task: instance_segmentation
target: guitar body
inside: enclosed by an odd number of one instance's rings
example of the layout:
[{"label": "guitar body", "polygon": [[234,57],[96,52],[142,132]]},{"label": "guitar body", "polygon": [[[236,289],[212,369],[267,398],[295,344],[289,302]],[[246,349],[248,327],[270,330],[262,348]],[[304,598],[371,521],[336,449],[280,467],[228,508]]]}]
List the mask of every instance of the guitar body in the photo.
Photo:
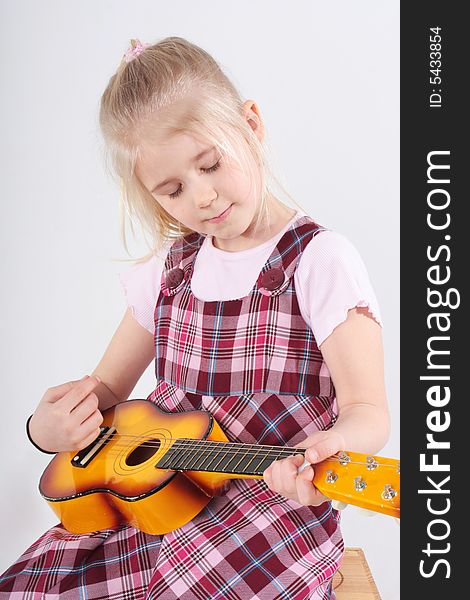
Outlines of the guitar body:
[{"label": "guitar body", "polygon": [[[152,402],[145,400],[129,400],[104,411],[100,435],[86,448],[77,452],[60,452],[53,458],[40,479],[39,491],[57,515],[66,529],[74,533],[87,533],[128,523],[149,534],[164,534],[186,524],[206,506],[212,497],[225,493],[233,478],[262,479],[264,470],[274,461],[299,453],[300,449],[286,447],[230,442],[210,413],[205,411],[170,413],[163,412]],[[399,464],[398,460],[349,452],[341,452],[315,465],[314,485],[327,497],[393,516],[398,517],[400,509],[399,482]]]},{"label": "guitar body", "polygon": [[118,526],[126,522],[147,533],[156,534],[166,533],[188,522],[204,508],[213,496],[222,493],[226,490],[233,475],[203,472],[179,472],[155,468],[155,464],[162,458],[177,438],[191,438],[201,440],[227,441],[226,437],[210,413],[202,411],[179,413],[163,413],[154,403],[144,400],[135,400],[121,403],[105,411],[103,426],[116,431],[98,448],[88,448],[94,455],[90,457],[84,455],[86,466],[75,466],[74,461],[77,452],[61,452],[55,456],[42,475],[39,485],[40,492],[60,519],[66,529],[74,533],[84,533]]}]

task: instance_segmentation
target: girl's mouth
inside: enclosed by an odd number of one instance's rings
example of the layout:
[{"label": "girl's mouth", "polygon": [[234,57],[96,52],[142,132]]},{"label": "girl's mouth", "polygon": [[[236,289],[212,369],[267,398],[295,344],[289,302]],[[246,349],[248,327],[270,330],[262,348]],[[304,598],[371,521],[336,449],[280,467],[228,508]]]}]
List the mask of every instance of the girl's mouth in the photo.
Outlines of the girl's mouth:
[{"label": "girl's mouth", "polygon": [[218,223],[226,219],[229,215],[231,211],[231,209],[233,205],[230,205],[225,211],[218,216],[208,220],[209,223]]}]

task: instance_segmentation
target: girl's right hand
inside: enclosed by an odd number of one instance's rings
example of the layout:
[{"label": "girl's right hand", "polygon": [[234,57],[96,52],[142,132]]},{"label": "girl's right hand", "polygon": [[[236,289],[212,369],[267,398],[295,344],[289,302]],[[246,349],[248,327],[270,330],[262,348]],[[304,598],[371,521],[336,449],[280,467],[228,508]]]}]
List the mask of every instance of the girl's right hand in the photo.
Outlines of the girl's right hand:
[{"label": "girl's right hand", "polygon": [[103,421],[103,417],[98,408],[98,396],[92,391],[99,385],[100,381],[96,376],[87,376],[82,379],[65,383],[48,389],[42,398],[29,423],[29,430],[31,437],[38,446],[44,450],[52,452],[71,451],[81,450],[91,443],[100,433],[99,427]]}]

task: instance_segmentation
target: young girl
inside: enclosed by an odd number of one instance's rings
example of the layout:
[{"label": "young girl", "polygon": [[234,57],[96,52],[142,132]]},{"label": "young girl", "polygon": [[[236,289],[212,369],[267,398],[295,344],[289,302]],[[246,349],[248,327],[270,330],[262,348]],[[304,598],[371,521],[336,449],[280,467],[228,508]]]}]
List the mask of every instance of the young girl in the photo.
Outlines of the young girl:
[{"label": "young girl", "polygon": [[0,598],[177,599],[333,599],[332,579],[344,552],[337,510],[312,484],[314,465],[300,470],[305,460],[313,465],[341,450],[377,453],[387,441],[389,421],[384,383],[380,317],[376,299],[360,256],[346,237],[322,227],[304,212],[290,208],[272,195],[263,145],[264,127],[257,103],[242,99],[215,61],[202,49],[179,37],[170,37],[152,45],[133,41],[101,99],[100,124],[114,168],[122,183],[127,211],[141,222],[152,241],[151,256],[121,274],[129,307],[93,375],[48,389],[28,423],[29,438],[38,448],[51,453],[82,449],[98,436],[103,410],[127,399],[147,366],[155,359],[156,387],[147,398],[169,413],[198,409],[210,410],[230,441],[299,447],[298,453],[269,465],[262,480],[237,479],[225,494],[215,498],[190,522],[166,535],[150,535],[128,526],[80,535],[69,534],[60,523],[41,536],[0,579]]}]

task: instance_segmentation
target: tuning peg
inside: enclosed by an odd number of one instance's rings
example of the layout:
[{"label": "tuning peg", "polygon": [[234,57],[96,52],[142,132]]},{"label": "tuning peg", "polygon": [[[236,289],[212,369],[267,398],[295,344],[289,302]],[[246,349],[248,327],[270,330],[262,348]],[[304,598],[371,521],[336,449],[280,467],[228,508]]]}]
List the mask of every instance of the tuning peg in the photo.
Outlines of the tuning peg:
[{"label": "tuning peg", "polygon": [[372,456],[367,456],[366,461],[366,466],[367,470],[373,470],[377,468],[378,467],[378,463],[374,457]]},{"label": "tuning peg", "polygon": [[346,465],[350,462],[351,458],[343,451],[340,451],[338,454],[339,463],[344,466],[345,465]]},{"label": "tuning peg", "polygon": [[330,484],[335,483],[338,478],[338,476],[334,471],[329,469],[329,470],[326,471],[326,479],[325,477],[326,482]]},{"label": "tuning peg", "polygon": [[360,476],[356,477],[355,478],[354,483],[354,487],[357,492],[360,492],[364,490],[367,486],[367,485],[364,479]]},{"label": "tuning peg", "polygon": [[385,500],[391,500],[396,497],[398,492],[389,484],[384,485],[384,490],[382,493],[382,498]]}]

